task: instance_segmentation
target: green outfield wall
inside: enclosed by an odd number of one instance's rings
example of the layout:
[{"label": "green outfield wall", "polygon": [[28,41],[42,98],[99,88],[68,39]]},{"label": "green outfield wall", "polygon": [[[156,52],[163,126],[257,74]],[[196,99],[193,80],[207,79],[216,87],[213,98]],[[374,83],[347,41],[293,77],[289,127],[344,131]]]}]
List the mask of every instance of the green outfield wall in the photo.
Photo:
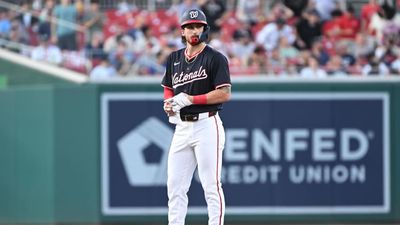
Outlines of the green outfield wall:
[{"label": "green outfield wall", "polygon": [[[10,87],[0,89],[0,224],[23,224],[32,223],[39,224],[84,223],[96,224],[113,222],[117,223],[128,222],[132,224],[144,224],[152,222],[167,223],[166,215],[143,216],[139,215],[117,215],[109,216],[102,213],[101,164],[101,93],[149,93],[162,95],[162,89],[157,82],[138,84],[71,84],[61,81],[46,80],[41,76],[29,78],[37,85],[16,85],[27,83],[24,72],[16,69],[10,70],[6,74]],[[387,223],[391,224],[400,223],[400,82],[336,82],[239,82],[233,84],[233,93],[250,92],[264,93],[305,93],[344,92],[348,93],[371,92],[385,93],[389,96],[390,128],[390,211],[382,213],[328,213],[310,214],[226,215],[226,224],[245,223],[317,223]],[[188,217],[188,222],[206,222],[204,215],[193,215]],[[0,59],[0,66],[4,63]]]},{"label": "green outfield wall", "polygon": [[0,88],[5,88],[7,85],[7,80],[6,76],[0,75]]},{"label": "green outfield wall", "polygon": [[[52,75],[41,72],[15,63],[9,63],[11,62],[0,57],[0,68],[5,68],[1,72],[1,76],[7,80],[9,86],[33,85],[48,84],[62,84],[69,83]],[[0,86],[1,84],[1,78],[0,79]]]}]

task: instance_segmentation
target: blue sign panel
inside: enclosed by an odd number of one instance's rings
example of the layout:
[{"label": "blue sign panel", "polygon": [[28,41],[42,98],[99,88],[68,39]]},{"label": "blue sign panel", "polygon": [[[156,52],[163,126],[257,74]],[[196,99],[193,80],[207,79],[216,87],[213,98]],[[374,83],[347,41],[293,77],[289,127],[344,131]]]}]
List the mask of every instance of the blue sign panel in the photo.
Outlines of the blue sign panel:
[{"label": "blue sign panel", "polygon": [[[389,107],[388,96],[384,93],[239,93],[233,95],[232,100],[224,105],[224,110],[220,112],[226,131],[226,145],[224,151],[222,179],[225,194],[227,214],[285,214],[386,213],[390,211],[389,162]],[[169,124],[162,108],[162,94],[136,93],[105,93],[102,97],[102,194],[103,214],[108,215],[130,215],[167,214],[166,176],[166,164],[168,148],[173,134],[173,126]],[[194,179],[189,194],[190,203],[189,213],[206,213],[203,191],[197,179]]]}]

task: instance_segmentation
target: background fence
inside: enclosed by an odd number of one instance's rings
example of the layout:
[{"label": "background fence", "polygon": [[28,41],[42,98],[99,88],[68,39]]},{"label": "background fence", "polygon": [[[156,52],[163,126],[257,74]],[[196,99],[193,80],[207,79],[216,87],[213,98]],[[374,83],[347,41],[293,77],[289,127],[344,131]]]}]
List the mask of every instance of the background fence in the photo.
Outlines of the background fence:
[{"label": "background fence", "polygon": [[[300,82],[268,82],[234,79],[232,99],[221,113],[227,132],[227,141],[224,156],[225,165],[224,184],[227,197],[226,224],[243,223],[398,223],[400,219],[399,139],[400,127],[400,85],[399,81],[377,82],[347,80],[347,82],[331,80]],[[144,186],[130,183],[136,176],[128,170],[132,166],[121,163],[125,153],[130,153],[137,147],[134,143],[127,151],[118,147],[122,138],[136,132],[151,141],[140,131],[156,127],[155,137],[168,137],[172,131],[161,108],[162,92],[158,82],[107,84],[75,84],[63,81],[52,82],[48,74],[33,71],[29,68],[8,63],[3,73],[7,78],[9,86],[0,90],[0,222],[4,224],[35,223],[45,224],[68,223],[166,223],[166,192],[161,180],[152,179],[150,171],[145,168],[136,168],[144,173],[148,172],[150,185]],[[205,222],[204,205],[198,184],[194,181],[190,194],[191,209],[188,219],[190,223]],[[143,150],[152,159],[159,159],[168,143],[162,146],[152,143]],[[36,75],[42,79],[26,82],[15,78],[27,74]],[[299,175],[304,168],[308,175],[302,179],[289,174],[291,169]],[[280,139],[281,147],[273,141],[277,134]],[[322,178],[317,177],[321,168],[325,171]],[[255,176],[256,171],[264,175]],[[127,160],[133,164],[139,161]]]}]

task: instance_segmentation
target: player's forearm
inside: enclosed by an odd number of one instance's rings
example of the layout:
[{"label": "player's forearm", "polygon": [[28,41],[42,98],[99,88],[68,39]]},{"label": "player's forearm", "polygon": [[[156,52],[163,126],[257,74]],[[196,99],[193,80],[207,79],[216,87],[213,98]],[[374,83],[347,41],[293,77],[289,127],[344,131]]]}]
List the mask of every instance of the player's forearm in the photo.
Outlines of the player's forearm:
[{"label": "player's forearm", "polygon": [[[231,90],[230,86],[225,86],[220,88],[219,88],[208,93],[202,96],[188,96],[190,101],[195,104],[217,104],[227,102],[230,98],[231,94]],[[203,99],[198,100],[199,97]]]}]

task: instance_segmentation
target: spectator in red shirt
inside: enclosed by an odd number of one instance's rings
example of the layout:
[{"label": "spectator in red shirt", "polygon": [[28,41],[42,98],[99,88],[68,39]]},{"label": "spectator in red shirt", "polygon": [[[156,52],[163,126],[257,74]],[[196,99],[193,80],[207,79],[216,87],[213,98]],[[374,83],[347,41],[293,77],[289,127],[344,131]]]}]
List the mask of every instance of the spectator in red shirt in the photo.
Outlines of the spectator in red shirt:
[{"label": "spectator in red shirt", "polygon": [[361,20],[361,30],[364,31],[368,30],[368,28],[372,15],[374,15],[378,11],[380,7],[377,3],[377,0],[370,0],[368,4],[363,5],[361,8],[360,16]]},{"label": "spectator in red shirt", "polygon": [[336,39],[340,37],[341,37],[342,31],[342,25],[341,27],[342,22],[341,19],[342,13],[340,10],[336,9],[331,13],[332,18],[324,23],[322,30],[325,37],[336,38]]},{"label": "spectator in red shirt", "polygon": [[356,16],[354,14],[354,7],[350,4],[352,3],[347,3],[346,12],[345,10],[343,14],[340,18],[340,31],[341,33],[340,36],[342,38],[355,40],[354,39],[356,36],[360,29],[360,22]]},{"label": "spectator in red shirt", "polygon": [[328,21],[325,22],[322,29],[323,33],[322,44],[325,51],[331,56],[336,54],[335,48],[335,44],[340,38],[342,33],[341,24],[341,19],[342,13],[340,10],[336,9],[331,13],[332,19]]}]

